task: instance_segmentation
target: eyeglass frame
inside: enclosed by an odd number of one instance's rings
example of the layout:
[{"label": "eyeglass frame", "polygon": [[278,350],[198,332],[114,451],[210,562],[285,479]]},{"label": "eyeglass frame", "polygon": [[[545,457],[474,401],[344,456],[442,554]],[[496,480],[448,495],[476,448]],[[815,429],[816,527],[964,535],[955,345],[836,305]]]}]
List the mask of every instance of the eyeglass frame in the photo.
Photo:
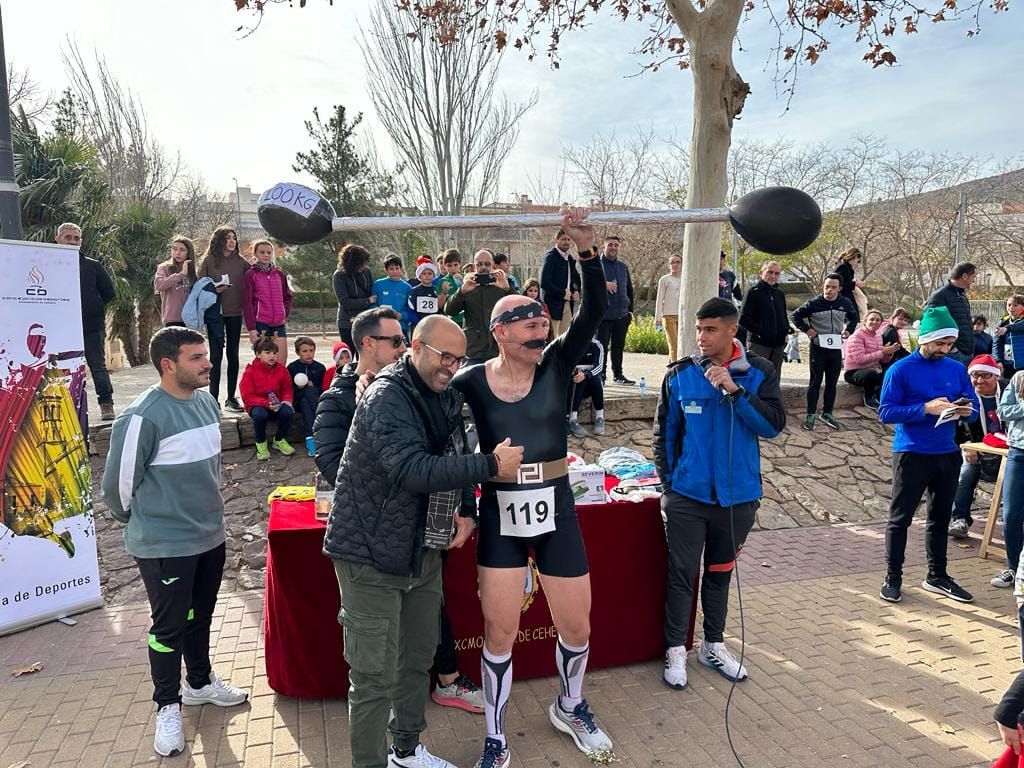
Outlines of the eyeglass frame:
[{"label": "eyeglass frame", "polygon": [[[442,351],[426,343],[421,340],[421,344],[439,355],[441,365],[446,368],[450,368],[453,364],[457,363],[460,368],[468,357],[468,355],[456,356],[449,352]],[[445,357],[451,358],[451,362],[445,363]]]}]

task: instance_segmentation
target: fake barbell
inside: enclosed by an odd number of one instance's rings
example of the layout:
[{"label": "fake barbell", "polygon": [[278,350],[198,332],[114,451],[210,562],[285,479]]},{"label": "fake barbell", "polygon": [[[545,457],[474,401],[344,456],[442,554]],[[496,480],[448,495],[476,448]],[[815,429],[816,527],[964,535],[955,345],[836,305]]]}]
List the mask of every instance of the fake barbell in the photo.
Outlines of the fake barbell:
[{"label": "fake barbell", "polygon": [[[822,211],[812,198],[803,191],[791,187],[777,186],[756,190],[740,197],[731,207],[653,211],[595,211],[586,220],[593,225],[628,225],[707,223],[728,221],[739,235],[754,248],[767,254],[784,255],[804,249],[816,239],[822,226]],[[257,211],[260,223],[269,235],[286,243],[297,245],[313,243],[325,237],[332,231],[349,232],[430,229],[504,228],[558,227],[562,219],[560,214],[510,214],[451,216],[411,216],[337,217],[329,201],[310,188],[295,183],[279,183],[265,191],[259,198]]]}]

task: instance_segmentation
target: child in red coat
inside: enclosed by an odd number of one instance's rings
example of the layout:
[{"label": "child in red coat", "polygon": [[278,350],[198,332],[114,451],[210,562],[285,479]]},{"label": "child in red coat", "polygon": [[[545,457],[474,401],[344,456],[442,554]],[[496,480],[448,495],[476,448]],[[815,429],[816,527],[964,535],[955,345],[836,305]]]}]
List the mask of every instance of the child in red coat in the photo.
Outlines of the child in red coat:
[{"label": "child in red coat", "polygon": [[246,366],[239,387],[244,407],[253,421],[256,443],[256,458],[261,461],[268,460],[270,456],[267,440],[267,424],[271,417],[277,417],[276,439],[272,443],[273,447],[286,456],[294,454],[295,450],[286,440],[294,412],[292,404],[293,396],[291,378],[286,367],[277,362],[278,353],[277,344],[274,338],[264,335],[259,338],[254,346],[256,359]]}]

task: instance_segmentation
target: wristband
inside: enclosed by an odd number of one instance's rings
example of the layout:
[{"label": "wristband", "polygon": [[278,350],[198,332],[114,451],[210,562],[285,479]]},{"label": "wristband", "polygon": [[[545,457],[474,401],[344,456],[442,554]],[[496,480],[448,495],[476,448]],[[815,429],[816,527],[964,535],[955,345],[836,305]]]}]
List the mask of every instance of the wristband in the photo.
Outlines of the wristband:
[{"label": "wristband", "polygon": [[597,251],[596,247],[592,246],[588,249],[584,250],[578,250],[578,258],[582,261],[589,260],[597,255]]}]

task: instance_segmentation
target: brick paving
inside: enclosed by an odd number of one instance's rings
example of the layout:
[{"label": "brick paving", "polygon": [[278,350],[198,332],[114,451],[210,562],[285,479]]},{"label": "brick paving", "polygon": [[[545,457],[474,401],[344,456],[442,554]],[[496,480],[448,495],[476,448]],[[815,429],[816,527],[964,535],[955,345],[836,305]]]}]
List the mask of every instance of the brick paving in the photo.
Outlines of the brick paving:
[{"label": "brick paving", "polygon": [[[767,768],[826,766],[987,766],[1000,751],[991,717],[993,706],[1021,664],[1013,597],[987,584],[999,564],[978,559],[975,550],[949,546],[955,575],[978,599],[974,605],[958,604],[921,591],[924,528],[918,523],[911,530],[904,602],[893,606],[878,599],[883,528],[877,525],[843,526],[752,533],[740,565],[750,679],[736,687],[730,719],[734,742],[746,765]],[[281,766],[344,766],[350,761],[344,701],[302,701],[278,696],[268,687],[263,666],[261,632],[262,592],[222,594],[214,624],[214,665],[222,676],[252,691],[250,704],[232,709],[185,707],[185,728],[190,750],[184,755],[160,761],[152,752],[153,713],[144,639],[148,618],[146,605],[135,604],[83,613],[74,627],[50,623],[0,640],[0,768],[30,761],[31,766]],[[614,740],[622,767],[735,766],[726,741],[723,714],[729,684],[690,659],[690,688],[679,693],[662,686],[658,662],[597,671],[589,675],[585,694]],[[557,690],[556,677],[515,684],[507,720],[515,764],[535,768],[585,766],[590,763],[547,723],[545,709]],[[463,767],[474,764],[481,741],[481,717],[428,704],[425,745]],[[38,660],[46,665],[41,672],[14,679],[6,671]],[[739,612],[734,596],[729,630],[739,633]]]}]

